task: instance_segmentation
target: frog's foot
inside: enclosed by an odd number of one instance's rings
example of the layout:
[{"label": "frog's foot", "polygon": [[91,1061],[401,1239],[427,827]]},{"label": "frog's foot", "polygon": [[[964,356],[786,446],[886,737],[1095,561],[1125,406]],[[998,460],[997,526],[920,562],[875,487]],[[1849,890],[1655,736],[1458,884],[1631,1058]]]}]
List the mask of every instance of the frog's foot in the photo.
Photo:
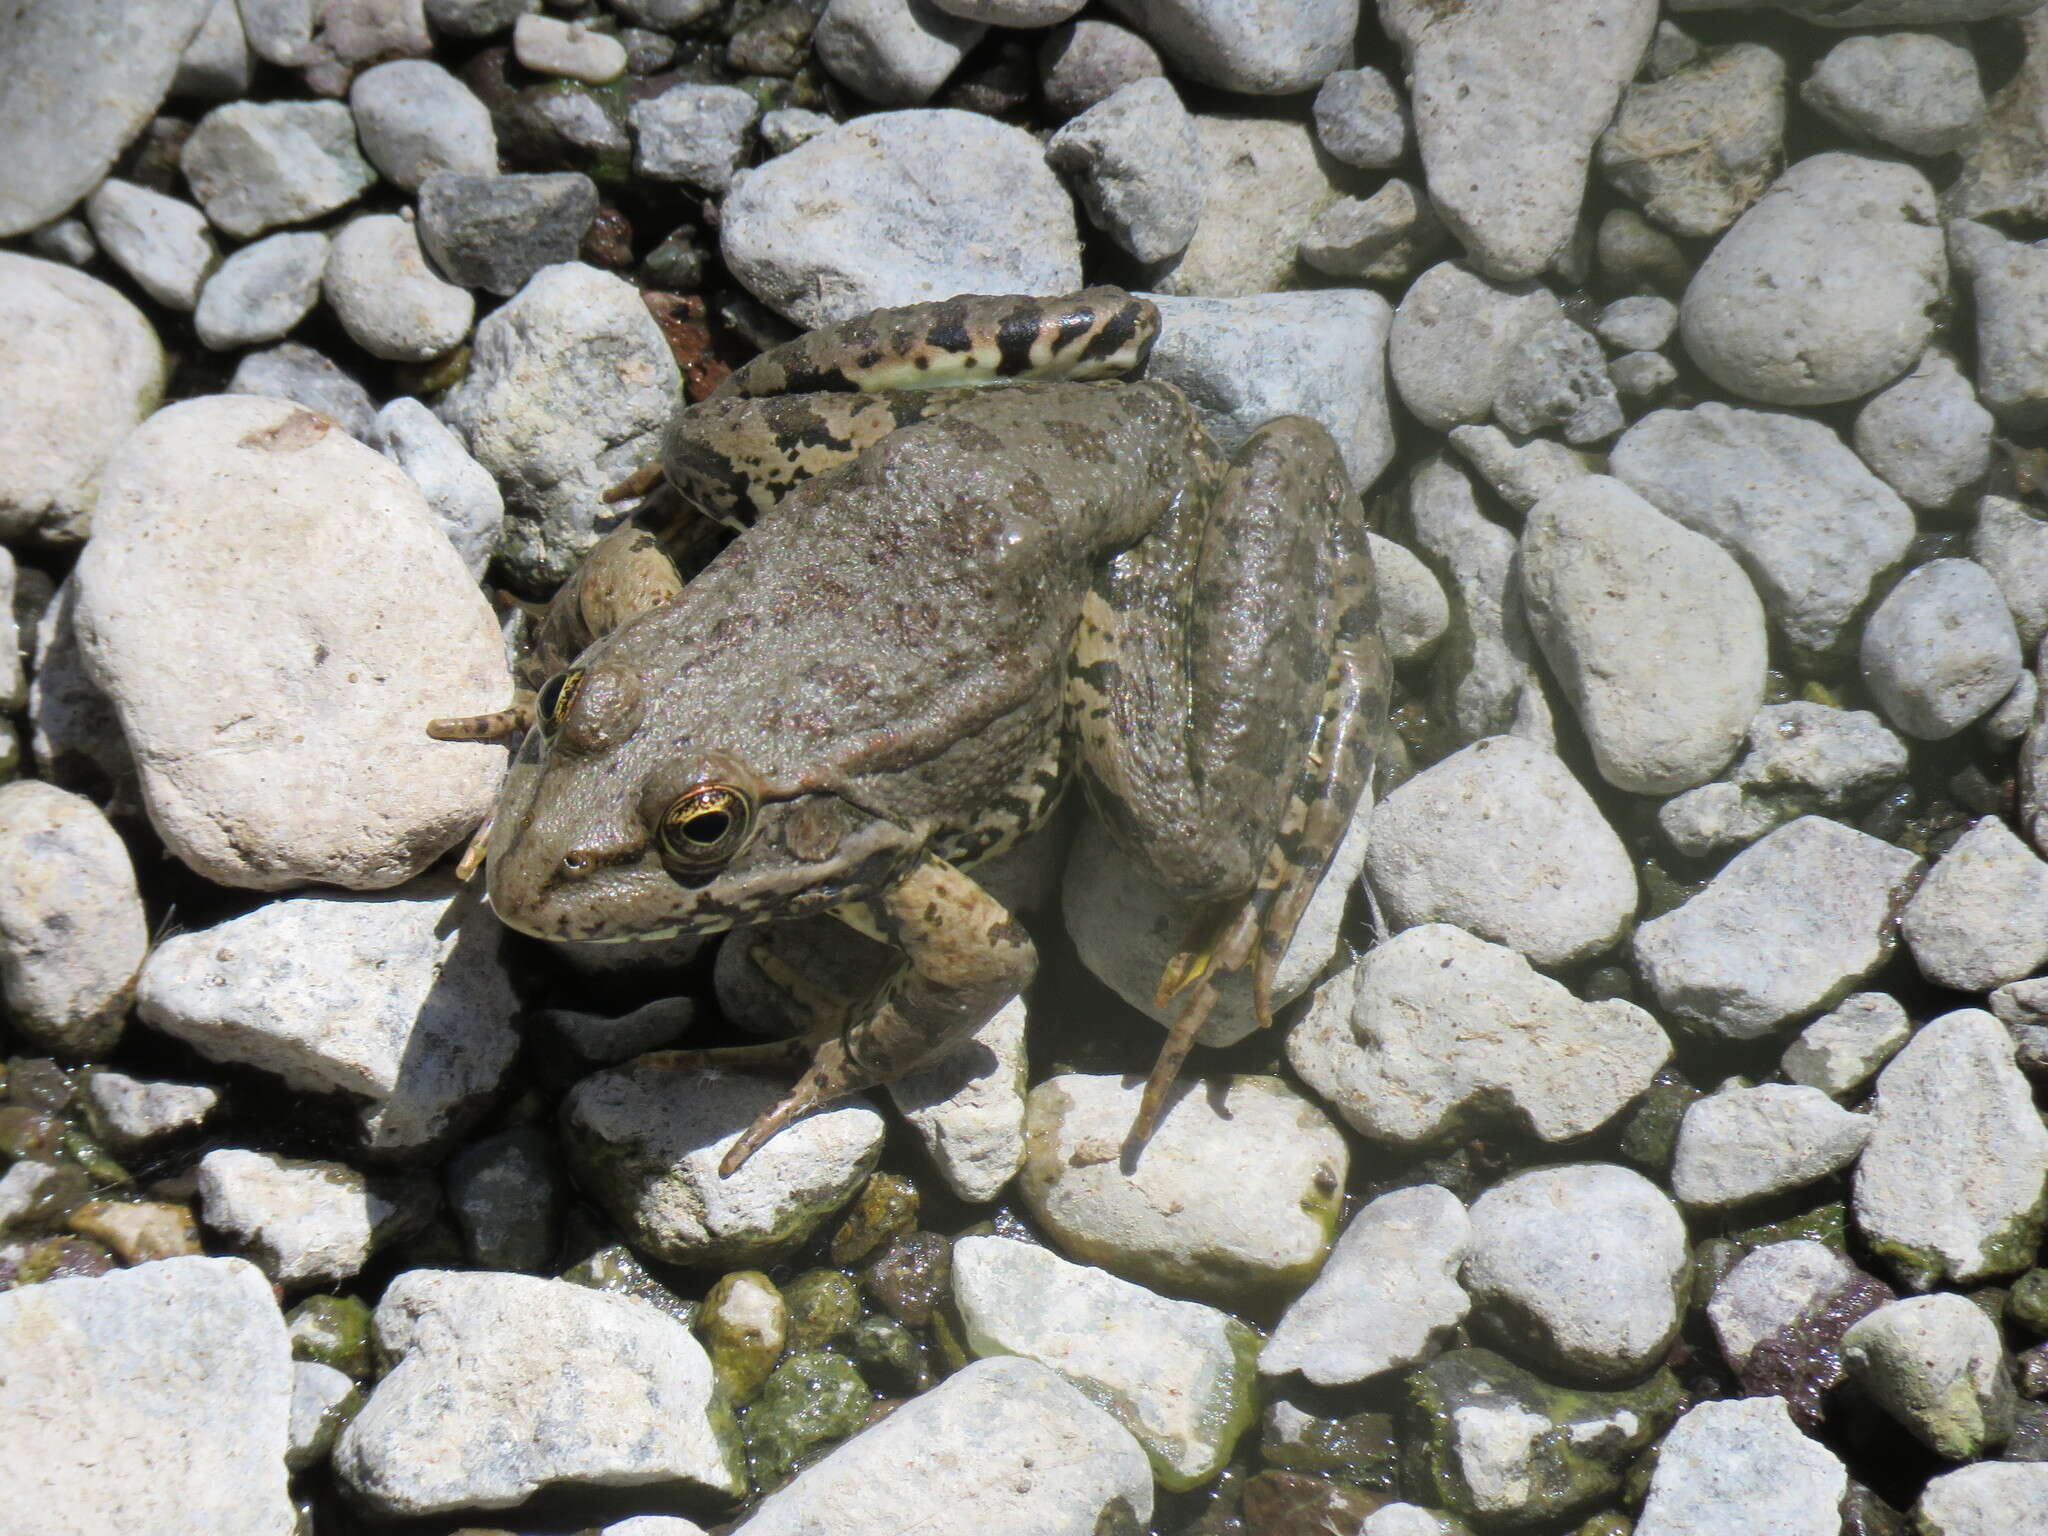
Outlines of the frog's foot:
[{"label": "frog's foot", "polygon": [[603,492],[599,498],[603,503],[612,504],[647,496],[660,486],[663,480],[663,467],[659,459],[645,464]]},{"label": "frog's foot", "polygon": [[488,814],[472,836],[456,866],[455,875],[459,882],[468,883],[485,863],[495,816]]},{"label": "frog's foot", "polygon": [[[1260,933],[1271,902],[1263,888],[1236,908],[1224,908],[1218,920],[1204,925],[1186,947],[1169,961],[1155,996],[1154,1007],[1164,1007],[1178,997],[1181,1001],[1147,1081],[1129,1139],[1132,1149],[1141,1148],[1150,1138],[1165,1107],[1166,1099],[1200,1030],[1214,1011],[1222,978],[1241,969],[1259,948]],[[1254,972],[1254,1008],[1261,1028],[1270,1023],[1269,1001]]]},{"label": "frog's foot", "polygon": [[522,692],[510,707],[487,714],[458,717],[442,717],[428,721],[424,730],[429,737],[442,741],[502,742],[524,733],[534,722],[534,696]]}]

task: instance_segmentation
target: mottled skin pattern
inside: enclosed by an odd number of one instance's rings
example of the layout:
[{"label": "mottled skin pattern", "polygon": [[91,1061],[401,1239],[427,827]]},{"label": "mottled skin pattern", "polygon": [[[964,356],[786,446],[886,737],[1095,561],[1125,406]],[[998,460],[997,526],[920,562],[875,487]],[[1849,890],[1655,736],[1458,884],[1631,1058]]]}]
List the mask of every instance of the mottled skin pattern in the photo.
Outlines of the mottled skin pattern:
[{"label": "mottled skin pattern", "polygon": [[[618,576],[652,567],[626,557],[572,595],[596,639],[539,694],[539,720],[508,780],[488,846],[492,905],[509,925],[546,939],[639,938],[830,912],[903,953],[908,964],[849,1028],[806,1041],[812,1062],[793,1091],[733,1146],[728,1171],[795,1115],[845,1093],[897,1078],[951,1048],[1027,983],[1036,963],[1029,936],[962,868],[1041,825],[1077,775],[1114,834],[1157,880],[1212,910],[1161,986],[1188,996],[1148,1090],[1141,1140],[1214,993],[1203,977],[1251,965],[1258,996],[1363,787],[1365,727],[1385,715],[1386,665],[1374,634],[1369,557],[1338,453],[1323,428],[1295,417],[1271,424],[1226,462],[1175,388],[1161,383],[1037,384],[919,396],[747,398],[750,388],[885,381],[950,369],[956,383],[1032,358],[1017,317],[1027,305],[1072,366],[1094,367],[1088,338],[1128,311],[1140,361],[1156,317],[1113,289],[1064,301],[964,300],[884,315],[798,342],[734,375],[739,387],[686,414],[669,443],[669,475],[759,519],[687,585]],[[767,508],[711,460],[770,462],[797,463]],[[796,1046],[662,1054],[675,1067],[794,1059]],[[760,423],[828,422],[806,439]]]}]

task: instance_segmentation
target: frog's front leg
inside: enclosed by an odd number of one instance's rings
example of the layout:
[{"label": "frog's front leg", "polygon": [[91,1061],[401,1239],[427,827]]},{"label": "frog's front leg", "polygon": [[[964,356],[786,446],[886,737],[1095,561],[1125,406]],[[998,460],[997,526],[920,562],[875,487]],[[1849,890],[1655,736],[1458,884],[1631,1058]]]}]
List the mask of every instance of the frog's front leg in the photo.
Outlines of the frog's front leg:
[{"label": "frog's front leg", "polygon": [[[874,898],[835,909],[835,914],[855,928],[901,952],[909,962],[886,986],[866,1017],[812,1042],[812,1062],[792,1090],[754,1122],[725,1154],[719,1173],[729,1177],[775,1133],[810,1110],[857,1091],[897,1080],[952,1050],[1028,984],[1036,969],[1035,947],[1021,924],[973,879],[943,859],[927,854]],[[674,1068],[774,1065],[799,1053],[802,1043],[794,1041],[697,1052],[665,1052],[643,1060]]]}]

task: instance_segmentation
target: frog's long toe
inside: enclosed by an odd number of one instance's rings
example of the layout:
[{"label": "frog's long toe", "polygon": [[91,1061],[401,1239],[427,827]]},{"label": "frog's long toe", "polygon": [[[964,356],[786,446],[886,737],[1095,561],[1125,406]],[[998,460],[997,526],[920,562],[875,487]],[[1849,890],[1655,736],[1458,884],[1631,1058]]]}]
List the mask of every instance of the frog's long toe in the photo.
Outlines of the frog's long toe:
[{"label": "frog's long toe", "polygon": [[431,738],[444,741],[495,742],[505,741],[526,731],[534,723],[532,696],[522,695],[510,707],[490,713],[470,716],[434,718],[425,724],[426,734]]}]

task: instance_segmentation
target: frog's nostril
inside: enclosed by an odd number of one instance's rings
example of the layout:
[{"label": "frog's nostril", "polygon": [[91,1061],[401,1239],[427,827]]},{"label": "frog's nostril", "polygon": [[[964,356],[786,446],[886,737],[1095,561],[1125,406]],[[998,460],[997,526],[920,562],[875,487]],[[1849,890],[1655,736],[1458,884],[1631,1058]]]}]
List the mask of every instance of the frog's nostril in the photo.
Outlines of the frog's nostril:
[{"label": "frog's nostril", "polygon": [[591,850],[577,849],[565,854],[561,862],[564,872],[574,875],[585,873],[597,866],[600,861],[597,855]]}]

